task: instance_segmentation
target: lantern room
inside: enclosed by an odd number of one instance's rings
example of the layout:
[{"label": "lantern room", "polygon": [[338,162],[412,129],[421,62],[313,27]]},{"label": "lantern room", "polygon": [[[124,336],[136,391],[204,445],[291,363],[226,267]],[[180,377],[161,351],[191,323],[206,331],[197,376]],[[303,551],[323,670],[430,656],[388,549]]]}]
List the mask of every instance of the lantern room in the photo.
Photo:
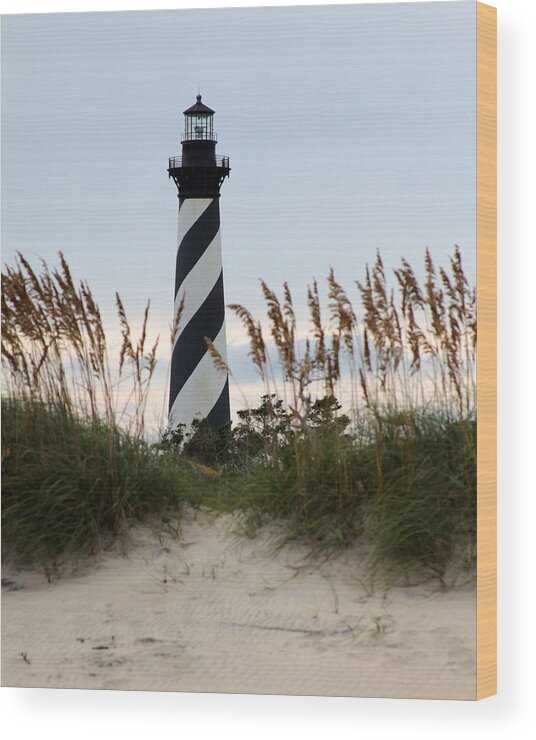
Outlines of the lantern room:
[{"label": "lantern room", "polygon": [[214,111],[210,108],[201,102],[201,95],[198,93],[196,103],[192,106],[184,111],[185,121],[185,129],[183,135],[182,142],[189,141],[207,141],[216,142],[216,137],[213,128],[213,121]]}]

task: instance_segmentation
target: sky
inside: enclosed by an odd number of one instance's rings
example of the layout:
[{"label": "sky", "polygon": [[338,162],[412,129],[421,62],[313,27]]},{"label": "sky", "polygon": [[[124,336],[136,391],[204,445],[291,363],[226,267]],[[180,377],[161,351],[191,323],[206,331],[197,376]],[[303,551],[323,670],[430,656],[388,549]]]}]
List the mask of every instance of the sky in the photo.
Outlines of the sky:
[{"label": "sky", "polygon": [[[260,317],[262,310],[259,277],[276,289],[288,280],[301,316],[306,286],[315,276],[321,283],[331,268],[356,299],[355,284],[379,249],[387,268],[397,265],[402,255],[419,269],[427,246],[436,262],[444,264],[458,243],[471,283],[476,274],[476,93],[475,2],[426,3],[16,15],[2,17],[2,262],[12,264],[17,249],[36,263],[40,256],[52,265],[62,249],[76,278],[88,280],[107,320],[112,324],[115,291],[120,293],[134,324],[150,298],[154,330],[166,335],[172,315],[178,203],[174,183],[167,178],[167,158],[179,153],[183,110],[192,104],[199,89],[205,102],[216,111],[217,153],[230,156],[232,174],[222,187],[221,218],[226,303],[243,303]],[[230,364],[238,381],[253,394],[258,391],[239,321],[229,312],[227,322]],[[163,395],[170,347],[165,335],[155,397]],[[241,404],[236,388],[232,389],[233,408]]]}]

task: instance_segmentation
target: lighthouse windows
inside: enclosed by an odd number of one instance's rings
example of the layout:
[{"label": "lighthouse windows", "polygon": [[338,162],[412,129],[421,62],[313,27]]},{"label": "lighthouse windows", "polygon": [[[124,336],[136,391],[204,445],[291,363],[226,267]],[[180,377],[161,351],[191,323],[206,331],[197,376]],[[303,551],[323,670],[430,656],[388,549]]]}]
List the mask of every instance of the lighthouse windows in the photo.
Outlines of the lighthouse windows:
[{"label": "lighthouse windows", "polygon": [[213,140],[213,130],[212,115],[199,115],[189,115],[185,116],[185,140]]},{"label": "lighthouse windows", "polygon": [[206,117],[198,116],[193,120],[195,121],[194,125],[195,139],[202,139],[204,134],[206,130]]}]

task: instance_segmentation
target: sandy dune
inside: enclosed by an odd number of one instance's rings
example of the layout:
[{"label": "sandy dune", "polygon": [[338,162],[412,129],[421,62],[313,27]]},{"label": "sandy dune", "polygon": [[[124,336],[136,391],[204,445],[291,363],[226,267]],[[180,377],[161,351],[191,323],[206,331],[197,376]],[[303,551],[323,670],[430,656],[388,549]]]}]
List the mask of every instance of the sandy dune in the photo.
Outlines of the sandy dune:
[{"label": "sandy dune", "polygon": [[3,686],[155,690],[473,699],[475,692],[475,628],[476,606],[474,584],[441,591],[436,581],[421,586],[384,588],[363,574],[356,551],[322,564],[306,562],[302,548],[285,548],[274,556],[267,538],[239,541],[229,533],[231,517],[188,513],[179,540],[156,541],[149,530],[139,528],[133,532],[134,542],[127,559],[116,553],[105,553],[99,564],[49,585],[41,572],[4,570],[2,596],[2,682]]}]

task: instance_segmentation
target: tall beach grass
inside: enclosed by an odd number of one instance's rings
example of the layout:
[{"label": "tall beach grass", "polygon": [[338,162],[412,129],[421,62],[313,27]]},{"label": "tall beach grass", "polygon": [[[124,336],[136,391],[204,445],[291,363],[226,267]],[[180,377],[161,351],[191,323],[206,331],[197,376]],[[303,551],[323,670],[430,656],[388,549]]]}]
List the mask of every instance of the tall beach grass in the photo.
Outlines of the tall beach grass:
[{"label": "tall beach grass", "polygon": [[[263,440],[262,455],[253,460],[239,482],[243,492],[240,501],[253,527],[271,519],[278,522],[285,538],[307,537],[316,551],[338,549],[360,537],[371,545],[373,561],[403,566],[425,565],[441,576],[455,554],[470,562],[474,548],[476,508],[476,294],[464,274],[460,250],[456,248],[447,268],[436,268],[427,250],[424,261],[424,281],[419,282],[411,265],[403,259],[389,281],[379,254],[362,281],[355,282],[356,301],[330,271],[327,280],[329,302],[324,312],[315,280],[307,290],[310,328],[304,342],[300,337],[293,298],[286,282],[280,296],[262,281],[270,338],[266,338],[263,323],[241,304],[230,307],[243,322],[250,344],[249,354],[265,388],[264,428],[257,430]],[[222,366],[223,360],[209,342],[214,360]],[[350,398],[349,406],[343,409],[337,398]],[[270,344],[276,348],[277,363],[270,358]]]},{"label": "tall beach grass", "polygon": [[[417,567],[442,577],[454,557],[470,564],[474,554],[476,510],[476,296],[465,275],[457,247],[447,267],[437,268],[427,252],[421,282],[405,259],[389,278],[379,255],[350,292],[340,284],[332,270],[327,277],[327,306],[321,305],[319,285],[314,280],[306,292],[310,328],[304,337],[287,283],[279,296],[263,281],[261,287],[266,306],[266,322],[238,303],[229,307],[242,320],[249,342],[249,353],[264,390],[257,407],[239,410],[237,423],[215,431],[199,419],[191,429],[168,430],[157,445],[144,439],[147,398],[156,363],[158,340],[148,341],[148,305],[139,337],[134,338],[121,299],[116,295],[117,316],[122,340],[116,359],[112,359],[99,309],[86,282],[76,286],[62,254],[58,268],[35,271],[22,255],[2,275],[2,463],[3,481],[2,546],[4,556],[20,562],[42,562],[52,571],[74,554],[95,552],[117,534],[125,534],[132,522],[149,518],[159,526],[178,524],[182,502],[240,512],[250,534],[266,523],[276,524],[282,540],[305,539],[314,553],[330,554],[357,541],[366,543],[373,563],[410,570]],[[233,374],[212,344],[206,340],[215,364]],[[171,331],[176,332],[181,312],[180,308]]]},{"label": "tall beach grass", "polygon": [[140,336],[134,340],[121,299],[116,295],[117,316],[123,340],[115,364],[109,350],[100,311],[86,282],[76,286],[64,257],[60,253],[60,266],[51,271],[45,263],[37,273],[22,255],[2,275],[2,549],[4,557],[23,562],[41,562],[56,569],[68,556],[96,551],[112,535],[126,532],[131,522],[142,517],[177,517],[182,493],[190,485],[191,475],[183,460],[157,452],[144,438],[144,418],[150,382],[155,368],[158,338],[148,345],[148,305],[145,312]]}]

